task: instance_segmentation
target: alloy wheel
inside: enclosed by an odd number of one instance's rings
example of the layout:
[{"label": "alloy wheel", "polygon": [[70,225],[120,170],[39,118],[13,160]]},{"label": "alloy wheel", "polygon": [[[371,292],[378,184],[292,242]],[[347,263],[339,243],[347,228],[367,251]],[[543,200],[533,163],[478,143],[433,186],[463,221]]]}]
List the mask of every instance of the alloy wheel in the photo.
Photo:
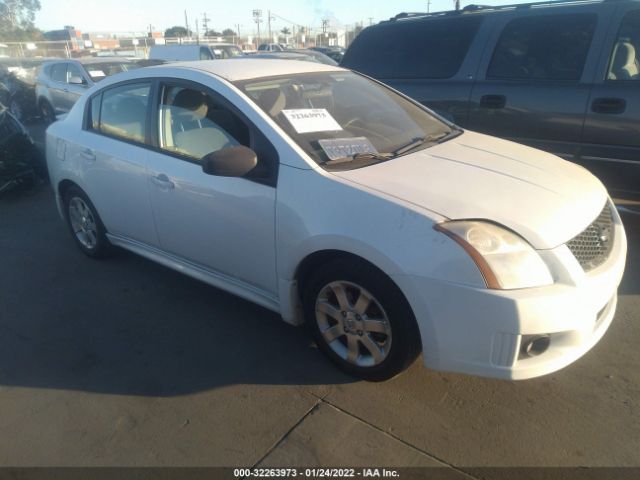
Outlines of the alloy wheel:
[{"label": "alloy wheel", "polygon": [[361,367],[371,367],[381,364],[387,357],[391,348],[392,334],[389,319],[381,305],[371,293],[362,287],[354,283],[345,281],[334,281],[322,288],[317,297],[315,307],[315,316],[322,337],[328,346],[342,359],[354,365]]},{"label": "alloy wheel", "polygon": [[72,229],[78,241],[86,248],[91,250],[96,247],[98,239],[98,232],[97,225],[91,210],[82,198],[78,197],[73,197],[69,202],[69,217]]}]

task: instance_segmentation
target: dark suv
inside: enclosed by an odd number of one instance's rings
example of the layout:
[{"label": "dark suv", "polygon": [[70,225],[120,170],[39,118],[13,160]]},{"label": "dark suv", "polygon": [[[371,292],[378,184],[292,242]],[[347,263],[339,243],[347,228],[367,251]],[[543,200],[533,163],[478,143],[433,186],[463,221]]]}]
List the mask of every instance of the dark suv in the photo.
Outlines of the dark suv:
[{"label": "dark suv", "polygon": [[614,194],[629,197],[640,197],[640,0],[572,0],[491,7],[469,6],[460,11],[425,14],[400,14],[389,20],[365,29],[355,40],[346,53],[341,66],[359,71],[384,82],[425,104],[443,116],[468,129],[506,138],[546,150],[583,165],[599,176]]}]

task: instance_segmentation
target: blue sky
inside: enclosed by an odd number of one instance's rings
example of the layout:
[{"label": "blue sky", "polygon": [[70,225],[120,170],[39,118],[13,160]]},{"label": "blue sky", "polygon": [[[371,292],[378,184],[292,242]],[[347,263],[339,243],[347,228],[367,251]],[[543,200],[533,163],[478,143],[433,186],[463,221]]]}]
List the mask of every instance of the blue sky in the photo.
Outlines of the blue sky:
[{"label": "blue sky", "polygon": [[[253,9],[262,9],[265,20],[260,29],[266,28],[267,9],[271,9],[274,14],[296,23],[319,28],[322,18],[329,18],[332,24],[352,25],[357,22],[369,23],[369,16],[376,21],[386,19],[402,11],[427,11],[427,1],[363,0],[225,0],[187,0],[183,2],[155,0],[41,0],[42,10],[36,14],[36,25],[45,30],[58,29],[65,25],[72,25],[83,31],[111,31],[118,32],[147,30],[149,24],[154,25],[156,30],[162,30],[174,25],[184,25],[184,10],[187,10],[190,25],[195,31],[195,19],[202,20],[202,14],[206,12],[210,20],[210,28],[222,29],[240,24],[243,34],[252,32],[256,29],[251,14]],[[502,1],[489,0],[461,1],[462,5],[473,4],[499,5],[510,3],[525,3],[525,0]],[[454,0],[431,0],[431,11],[453,9]],[[277,17],[272,24],[273,28],[281,29],[291,25]]]}]

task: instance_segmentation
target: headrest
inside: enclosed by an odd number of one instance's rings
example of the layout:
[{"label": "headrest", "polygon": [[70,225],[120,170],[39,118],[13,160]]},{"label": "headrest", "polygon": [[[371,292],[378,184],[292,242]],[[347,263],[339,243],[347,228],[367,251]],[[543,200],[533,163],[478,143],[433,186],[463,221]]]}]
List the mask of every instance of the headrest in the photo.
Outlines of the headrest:
[{"label": "headrest", "polygon": [[189,89],[182,89],[176,96],[173,102],[173,106],[191,112],[196,119],[202,119],[206,117],[208,110],[207,96],[202,92]]}]

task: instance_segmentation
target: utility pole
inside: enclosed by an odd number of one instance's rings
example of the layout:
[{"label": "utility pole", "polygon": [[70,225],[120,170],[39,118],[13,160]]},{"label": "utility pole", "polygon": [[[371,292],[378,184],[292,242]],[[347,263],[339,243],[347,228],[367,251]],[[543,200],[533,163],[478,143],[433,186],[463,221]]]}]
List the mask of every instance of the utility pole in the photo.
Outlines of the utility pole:
[{"label": "utility pole", "polygon": [[234,25],[236,26],[237,33],[238,35],[238,39],[240,39],[240,31],[241,25],[239,24]]},{"label": "utility pole", "polygon": [[196,29],[196,43],[199,44],[200,35],[199,34],[199,27],[198,20],[197,17],[195,21]]},{"label": "utility pole", "polygon": [[454,0],[455,6],[455,10],[458,11],[460,10],[460,0]]},{"label": "utility pole", "polygon": [[272,17],[269,9],[268,11],[268,28],[269,42],[270,44],[273,40],[271,29],[271,23]]},{"label": "utility pole", "polygon": [[431,0],[427,0],[427,13],[430,13]]},{"label": "utility pole", "polygon": [[373,17],[369,17],[369,25],[370,27],[373,23]]},{"label": "utility pole", "polygon": [[209,32],[208,24],[209,26],[209,19],[207,16],[207,12],[203,13],[203,18],[202,22],[204,34],[206,37],[208,30]]},{"label": "utility pole", "polygon": [[184,11],[185,23],[185,27],[187,31],[187,37],[190,37],[189,31],[189,27],[187,15],[187,11],[185,9]]},{"label": "utility pole", "polygon": [[323,19],[322,22],[322,38],[326,37],[326,33],[329,26],[329,19]]},{"label": "utility pole", "polygon": [[262,21],[262,10],[258,9],[254,9],[252,13],[253,15],[254,22],[256,23],[257,27],[257,41],[258,39],[257,45],[259,45],[261,39],[260,36],[260,24]]}]

